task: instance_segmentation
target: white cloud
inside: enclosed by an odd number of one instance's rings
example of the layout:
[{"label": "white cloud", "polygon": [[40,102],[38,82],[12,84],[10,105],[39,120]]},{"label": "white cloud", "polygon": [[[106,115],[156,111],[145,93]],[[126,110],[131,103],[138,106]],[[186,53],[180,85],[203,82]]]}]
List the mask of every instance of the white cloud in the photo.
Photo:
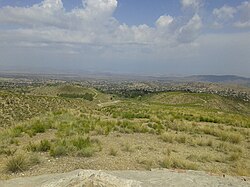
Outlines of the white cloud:
[{"label": "white cloud", "polygon": [[180,28],[178,32],[178,41],[185,43],[186,42],[191,42],[195,40],[199,35],[200,31],[202,27],[202,21],[201,17],[197,14],[195,14],[188,22],[188,23]]},{"label": "white cloud", "polygon": [[173,21],[174,20],[172,16],[166,15],[162,15],[164,16],[161,16],[157,19],[156,24],[157,27],[159,27],[163,28],[169,26]]},{"label": "white cloud", "polygon": [[231,27],[233,26],[236,28],[241,28],[245,29],[250,28],[250,2],[248,1],[243,1],[239,6],[233,7],[226,5],[220,8],[216,8],[213,10],[213,14],[216,18],[215,22],[218,26],[219,24],[221,29],[223,26],[228,25]]},{"label": "white cloud", "polygon": [[192,8],[196,10],[197,10],[202,6],[203,2],[202,0],[181,0],[181,4],[183,8]]},{"label": "white cloud", "polygon": [[250,28],[250,21],[246,21],[244,22],[238,21],[240,22],[236,22],[235,21],[234,26],[238,28],[244,28],[242,29],[249,28]]},{"label": "white cloud", "polygon": [[42,3],[42,7],[46,9],[52,9],[56,10],[64,8],[63,7],[63,5],[61,0],[44,0]]},{"label": "white cloud", "polygon": [[70,12],[66,12],[64,8],[61,0],[45,0],[38,4],[33,5],[35,6],[22,8],[23,7],[5,7],[0,9],[0,23],[10,24],[14,24],[19,28],[15,31],[20,35],[26,36],[28,32],[30,37],[35,40],[41,36],[33,33],[38,33],[43,32],[42,38],[49,41],[55,41],[56,38],[58,42],[64,42],[66,37],[67,41],[76,42],[74,41],[83,42],[96,42],[97,38],[104,39],[102,36],[108,33],[112,29],[118,25],[117,21],[112,17],[112,15],[117,5],[117,0],[85,0],[85,8],[74,9]]},{"label": "white cloud", "polygon": [[240,16],[239,20],[234,23],[234,26],[240,28],[250,28],[250,2],[248,1],[243,2],[240,6],[237,7],[237,8],[240,15]]},{"label": "white cloud", "polygon": [[218,19],[222,20],[226,20],[234,18],[234,14],[237,12],[236,8],[225,5],[224,6],[218,9],[219,8],[215,8],[213,11],[213,15],[217,17]]},{"label": "white cloud", "polygon": [[[8,41],[15,43],[36,42],[40,47],[39,42],[56,43],[60,43],[64,45],[68,43],[97,45],[122,45],[127,44],[136,45],[160,45],[171,46],[174,42],[176,46],[180,43],[192,42],[198,36],[197,32],[200,18],[197,14],[186,24],[176,26],[170,29],[169,27],[174,22],[174,18],[168,15],[163,15],[158,18],[155,23],[156,27],[149,27],[148,25],[128,26],[125,24],[121,25],[112,15],[117,7],[117,0],[84,0],[82,8],[74,9],[68,12],[64,8],[61,0],[45,0],[30,7],[4,7],[0,9],[0,23],[15,25],[16,29],[5,29],[0,31],[1,39],[2,43],[8,43]],[[185,37],[185,39],[179,39]]]},{"label": "white cloud", "polygon": [[122,25],[120,25],[116,30],[114,35],[113,36],[112,41],[113,41],[112,43],[117,45],[118,44],[124,45],[125,44],[129,45],[127,44],[136,45],[134,44],[141,45],[145,45],[150,43],[154,43],[154,39],[155,31],[154,29],[144,24],[142,25],[129,27],[128,25],[124,24]]},{"label": "white cloud", "polygon": [[0,9],[0,22],[7,23],[13,23],[25,25],[31,25],[36,27],[41,26],[46,26],[65,27],[69,28],[76,27],[86,27],[85,23],[89,23],[93,24],[95,22],[107,21],[112,15],[117,6],[117,0],[86,0],[85,3],[86,3],[85,8],[74,9],[70,12],[66,12],[63,7],[63,4],[61,0],[43,0],[40,4],[36,4],[31,7],[5,7]]},{"label": "white cloud", "polygon": [[117,6],[117,0],[85,0],[84,2],[85,6],[89,9],[103,11],[110,11],[112,12]]}]

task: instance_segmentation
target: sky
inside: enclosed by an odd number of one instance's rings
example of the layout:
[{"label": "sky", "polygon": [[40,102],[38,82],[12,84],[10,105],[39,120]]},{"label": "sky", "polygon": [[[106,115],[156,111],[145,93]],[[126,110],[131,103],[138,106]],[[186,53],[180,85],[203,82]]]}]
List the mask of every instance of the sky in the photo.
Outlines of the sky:
[{"label": "sky", "polygon": [[13,71],[38,72],[42,73],[46,72],[69,73],[89,71],[96,72],[108,72],[122,74],[157,75],[172,76],[207,74],[222,75],[229,74],[250,77],[250,0],[0,0],[0,71],[8,70]]}]

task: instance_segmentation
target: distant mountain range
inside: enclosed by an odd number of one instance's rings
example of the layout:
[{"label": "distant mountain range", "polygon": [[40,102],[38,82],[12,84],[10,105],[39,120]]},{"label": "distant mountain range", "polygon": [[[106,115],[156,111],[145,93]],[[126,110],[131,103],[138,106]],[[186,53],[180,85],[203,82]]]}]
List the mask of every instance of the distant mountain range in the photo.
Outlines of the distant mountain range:
[{"label": "distant mountain range", "polygon": [[242,76],[226,75],[193,75],[195,76],[189,76],[184,78],[188,80],[189,81],[198,81],[205,82],[222,83],[250,83],[250,78],[240,77]]},{"label": "distant mountain range", "polygon": [[147,80],[156,81],[160,81],[183,82],[205,82],[218,83],[239,84],[249,86],[250,86],[250,78],[232,75],[202,75],[182,76],[184,77],[178,76],[150,76],[144,75],[128,74],[124,74],[104,72],[89,72],[87,71],[75,73],[38,73],[16,72],[7,72],[3,71],[1,72],[0,73],[0,77],[21,77],[25,78],[32,77],[54,78],[63,79],[84,79],[88,78],[92,79],[96,79],[119,80],[134,80],[143,81]]}]

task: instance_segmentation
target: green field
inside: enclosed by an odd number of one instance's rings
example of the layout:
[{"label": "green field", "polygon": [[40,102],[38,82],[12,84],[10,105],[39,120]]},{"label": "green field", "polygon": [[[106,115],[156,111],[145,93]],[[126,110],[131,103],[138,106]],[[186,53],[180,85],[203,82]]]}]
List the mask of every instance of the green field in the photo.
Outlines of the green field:
[{"label": "green field", "polygon": [[119,170],[128,169],[141,170],[159,168],[201,170],[217,174],[240,175],[250,176],[250,103],[230,98],[211,94],[179,92],[154,93],[132,98],[126,98],[121,96],[102,93],[93,88],[85,87],[76,84],[63,83],[56,84],[22,88],[22,92],[17,88],[0,90],[0,178],[3,179],[23,175],[28,176],[49,173],[70,171],[78,168],[89,169],[96,169]]}]

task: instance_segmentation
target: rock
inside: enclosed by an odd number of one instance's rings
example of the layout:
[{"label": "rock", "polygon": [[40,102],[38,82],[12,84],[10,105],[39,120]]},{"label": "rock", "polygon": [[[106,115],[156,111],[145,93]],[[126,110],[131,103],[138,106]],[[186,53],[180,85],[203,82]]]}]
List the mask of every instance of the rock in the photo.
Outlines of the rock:
[{"label": "rock", "polygon": [[165,170],[141,171],[105,171],[83,170],[77,170],[68,173],[44,175],[40,176],[23,178],[14,179],[6,181],[0,181],[0,187],[67,187],[150,187],[154,186],[161,187],[172,186],[179,187],[186,186],[184,187],[223,186],[232,186],[249,187],[250,185],[249,178],[245,177],[243,181],[242,178],[226,176],[212,176],[204,172],[195,171],[175,172],[177,171]]},{"label": "rock", "polygon": [[88,171],[78,170],[74,172],[72,172],[63,177],[60,177],[60,179],[56,178],[47,182],[43,184],[42,183],[42,187],[70,187],[68,186],[75,187],[80,187],[84,186],[91,187],[141,187],[140,182],[135,181],[126,179],[119,178],[115,176],[110,175],[100,171]]},{"label": "rock", "polygon": [[22,178],[14,179],[7,181],[0,181],[0,187],[17,187],[15,186],[22,187],[141,187],[141,182],[136,181],[127,179],[120,178],[106,173],[101,171],[85,170],[77,170],[69,173],[45,175],[33,177]]}]

